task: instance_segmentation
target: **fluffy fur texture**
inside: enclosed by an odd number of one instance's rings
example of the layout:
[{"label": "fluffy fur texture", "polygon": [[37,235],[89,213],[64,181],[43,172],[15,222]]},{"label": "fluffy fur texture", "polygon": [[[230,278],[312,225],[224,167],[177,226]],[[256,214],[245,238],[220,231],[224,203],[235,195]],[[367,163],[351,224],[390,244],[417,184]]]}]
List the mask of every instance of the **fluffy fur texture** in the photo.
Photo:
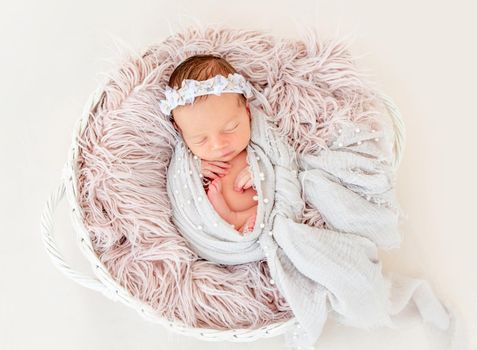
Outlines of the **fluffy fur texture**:
[{"label": "fluffy fur texture", "polygon": [[[79,200],[95,251],[114,279],[129,290],[131,294],[153,307],[159,315],[170,320],[179,320],[191,326],[220,329],[241,328],[254,328],[290,319],[293,315],[289,306],[274,285],[270,285],[268,267],[265,261],[235,266],[218,265],[201,259],[188,248],[188,244],[171,222],[171,209],[166,190],[166,171],[175,142],[174,129],[158,107],[167,81],[175,66],[189,56],[199,53],[212,53],[222,55],[258,90],[266,97],[267,101],[261,101],[263,110],[270,116],[278,132],[299,152],[318,152],[332,142],[340,128],[350,122],[364,122],[383,117],[384,108],[370,84],[365,81],[365,75],[358,70],[346,44],[340,40],[321,40],[311,28],[300,40],[275,38],[263,32],[216,27],[193,26],[148,49],[140,56],[127,58],[115,72],[110,75],[98,103],[92,108],[85,129],[78,138],[79,152],[77,167]],[[319,213],[308,205],[303,213],[306,224],[323,227],[324,223]]]}]

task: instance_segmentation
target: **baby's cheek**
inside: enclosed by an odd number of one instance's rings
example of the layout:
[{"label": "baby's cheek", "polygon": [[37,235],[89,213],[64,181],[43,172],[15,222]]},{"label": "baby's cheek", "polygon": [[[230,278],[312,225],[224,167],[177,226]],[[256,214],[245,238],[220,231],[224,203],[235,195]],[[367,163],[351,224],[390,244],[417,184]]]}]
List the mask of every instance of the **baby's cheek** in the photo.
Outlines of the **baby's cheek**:
[{"label": "baby's cheek", "polygon": [[192,153],[194,155],[201,159],[205,159],[207,158],[206,154],[201,147],[199,147],[196,145],[189,144],[188,146]]}]

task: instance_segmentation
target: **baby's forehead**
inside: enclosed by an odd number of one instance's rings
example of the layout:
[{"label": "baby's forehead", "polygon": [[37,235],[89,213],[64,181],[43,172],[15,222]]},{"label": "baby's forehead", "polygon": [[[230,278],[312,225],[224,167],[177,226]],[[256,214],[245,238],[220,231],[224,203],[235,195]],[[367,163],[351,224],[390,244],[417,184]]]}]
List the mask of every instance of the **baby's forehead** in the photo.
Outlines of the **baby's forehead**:
[{"label": "baby's forehead", "polygon": [[214,130],[217,131],[225,131],[233,128],[241,122],[240,119],[241,117],[237,114],[231,114],[230,118],[216,119],[210,119],[206,124],[202,123],[197,123],[193,121],[184,121],[182,125],[181,132],[181,136],[187,138],[187,139],[201,137]]},{"label": "baby's forehead", "polygon": [[190,137],[195,134],[205,132],[210,126],[223,128],[227,128],[233,121],[241,116],[246,116],[246,103],[241,101],[242,94],[232,93],[225,93],[218,95],[204,95],[208,98],[200,101],[194,100],[195,103],[179,106],[173,110],[173,119],[186,137]]}]

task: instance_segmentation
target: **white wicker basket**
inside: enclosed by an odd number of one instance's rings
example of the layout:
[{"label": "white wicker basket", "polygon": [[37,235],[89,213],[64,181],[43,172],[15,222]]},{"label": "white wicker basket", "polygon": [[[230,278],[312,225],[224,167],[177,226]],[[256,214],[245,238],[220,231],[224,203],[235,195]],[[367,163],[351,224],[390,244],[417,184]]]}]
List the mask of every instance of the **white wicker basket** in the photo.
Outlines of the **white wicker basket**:
[{"label": "white wicker basket", "polygon": [[[41,218],[41,234],[48,254],[56,267],[67,276],[83,286],[100,292],[114,301],[120,301],[128,306],[133,308],[149,321],[157,322],[173,331],[184,335],[191,336],[204,340],[215,341],[249,342],[264,337],[274,337],[284,333],[296,324],[295,318],[283,322],[279,322],[257,329],[241,329],[221,330],[190,327],[180,322],[171,322],[158,316],[150,306],[136,299],[114,280],[95,254],[89,235],[83,223],[79,205],[77,200],[78,193],[75,181],[75,165],[78,154],[77,139],[86,126],[91,111],[99,101],[104,89],[101,85],[90,97],[84,108],[82,116],[77,122],[74,129],[71,148],[63,172],[59,186],[50,196],[45,205]],[[71,209],[71,215],[73,227],[76,233],[79,246],[85,257],[91,264],[93,276],[82,273],[73,269],[65,260],[56,243],[53,228],[53,215],[56,208],[66,193]],[[383,94],[378,93],[392,118],[395,133],[393,166],[396,171],[402,158],[405,142],[405,128],[399,110],[389,97]]]}]

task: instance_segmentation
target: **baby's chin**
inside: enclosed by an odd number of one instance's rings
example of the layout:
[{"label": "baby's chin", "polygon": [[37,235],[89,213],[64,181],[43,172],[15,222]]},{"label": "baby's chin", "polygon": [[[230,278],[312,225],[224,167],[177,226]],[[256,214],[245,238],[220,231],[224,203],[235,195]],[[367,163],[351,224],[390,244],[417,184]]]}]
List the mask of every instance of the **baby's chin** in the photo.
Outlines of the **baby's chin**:
[{"label": "baby's chin", "polygon": [[226,156],[217,158],[218,157],[212,157],[214,158],[208,157],[201,157],[201,159],[208,161],[219,161],[226,162],[231,160],[237,156],[240,152],[233,151],[232,153]]},{"label": "baby's chin", "polygon": [[225,162],[229,161],[233,159],[243,151],[247,148],[244,148],[240,150],[234,150],[229,154],[225,156],[217,158],[208,158],[204,157],[201,159],[204,159],[208,161],[220,161]]},{"label": "baby's chin", "polygon": [[238,152],[235,150],[234,150],[229,154],[220,158],[220,160],[225,161],[231,160],[232,159],[237,156],[238,153],[240,153],[240,151]]}]

